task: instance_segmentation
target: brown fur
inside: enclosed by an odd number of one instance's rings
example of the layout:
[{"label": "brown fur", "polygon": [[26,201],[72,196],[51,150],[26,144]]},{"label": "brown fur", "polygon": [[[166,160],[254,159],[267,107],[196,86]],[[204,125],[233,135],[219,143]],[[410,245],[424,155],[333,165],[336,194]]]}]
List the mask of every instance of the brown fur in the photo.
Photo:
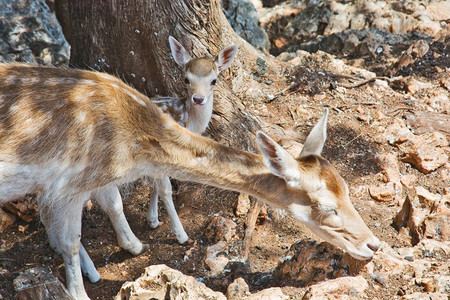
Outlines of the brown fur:
[{"label": "brown fur", "polygon": [[211,72],[211,70],[217,70],[217,68],[213,60],[212,60],[208,58],[205,57],[201,58],[195,58],[191,60],[187,63],[185,67],[186,71],[189,71],[190,73],[199,77],[203,77],[208,76]]}]

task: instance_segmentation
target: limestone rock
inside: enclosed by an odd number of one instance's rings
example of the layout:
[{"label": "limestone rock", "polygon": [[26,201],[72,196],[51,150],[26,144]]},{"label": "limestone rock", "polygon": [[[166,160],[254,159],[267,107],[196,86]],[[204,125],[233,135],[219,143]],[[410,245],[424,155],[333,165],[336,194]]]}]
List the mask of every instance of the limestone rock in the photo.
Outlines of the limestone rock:
[{"label": "limestone rock", "polygon": [[444,293],[430,293],[420,292],[416,292],[411,294],[403,296],[401,299],[404,300],[421,300],[425,299],[434,300],[448,300],[448,295]]},{"label": "limestone rock", "polygon": [[286,300],[290,298],[282,292],[281,288],[277,287],[278,288],[270,288],[262,290],[256,293],[252,294],[247,297],[242,299],[249,300],[270,300],[274,299],[281,300]]},{"label": "limestone rock", "polygon": [[402,176],[401,177],[401,183],[406,187],[410,189],[412,189],[417,178],[415,175],[411,174],[406,174]]},{"label": "limestone rock", "polygon": [[[428,36],[439,37],[446,28],[446,23],[442,20],[444,12],[448,7],[445,1],[440,1],[433,5],[426,1],[393,2],[372,0],[343,2],[344,1],[307,1],[299,12],[293,12],[294,17],[286,21],[283,17],[265,26],[270,36],[277,37],[270,42],[277,47],[271,50],[275,56],[284,51],[293,52],[303,46],[302,42],[309,39],[309,44],[327,44],[329,48],[316,48],[335,54],[339,51],[351,51],[355,50],[361,53],[365,50],[367,54],[376,56],[387,50],[391,44],[388,40],[381,40],[369,36],[369,32],[382,31],[391,36],[395,37],[408,34],[416,39],[426,39],[430,40]],[[366,38],[358,38],[357,31],[366,34]],[[402,37],[399,42],[405,42],[407,46],[414,43],[407,41]],[[290,43],[276,43],[276,40],[295,41]],[[353,31],[349,37],[338,36],[342,33],[346,34]]]},{"label": "limestone rock", "polygon": [[270,46],[268,36],[264,29],[260,27],[256,10],[253,4],[249,3],[248,1],[236,0],[222,0],[222,5],[225,15],[235,32],[252,45],[257,48],[268,51]]},{"label": "limestone rock", "polygon": [[370,186],[369,189],[369,193],[371,197],[375,200],[383,202],[388,202],[394,200],[397,194],[396,190],[396,186],[393,182],[389,182],[384,184],[379,184],[375,186]]},{"label": "limestone rock", "polygon": [[15,219],[16,218],[12,215],[6,212],[0,207],[0,233],[2,232],[12,224],[14,223]]},{"label": "limestone rock", "polygon": [[62,30],[54,14],[52,14],[44,0],[6,0],[0,2],[0,61],[20,61],[25,62],[59,66],[67,66],[69,62],[70,48],[68,43],[63,35]]},{"label": "limestone rock", "polygon": [[240,300],[250,295],[249,287],[243,278],[237,278],[229,285],[227,289],[226,296],[228,300]]},{"label": "limestone rock", "polygon": [[208,225],[205,231],[205,236],[210,243],[216,243],[220,241],[224,241],[229,242],[237,239],[236,230],[237,224],[231,220],[225,218],[221,216],[215,216]]},{"label": "limestone rock", "polygon": [[441,198],[442,197],[438,194],[434,194],[428,191],[428,190],[421,186],[416,186],[415,189],[416,194],[422,206],[431,210],[435,205]]},{"label": "limestone rock", "polygon": [[214,245],[207,247],[206,253],[204,261],[211,271],[211,276],[216,276],[222,273],[229,261],[227,251],[228,247],[227,243],[223,241],[220,241]]},{"label": "limestone rock", "polygon": [[444,147],[448,146],[448,142],[444,135],[438,132],[432,132],[434,133],[423,134],[400,145],[399,146],[403,153],[402,161],[410,163],[422,172],[428,174],[448,162],[448,156],[445,151]]},{"label": "limestone rock", "polygon": [[414,139],[414,135],[405,124],[402,120],[396,119],[392,122],[394,123],[389,126],[386,129],[383,133],[384,140],[387,140],[390,144],[395,145],[397,145]]},{"label": "limestone rock", "polygon": [[226,300],[226,298],[222,293],[211,290],[204,284],[198,281],[193,277],[185,275],[178,271],[170,268],[165,265],[154,265],[146,268],[144,274],[135,281],[123,284],[115,299],[120,300],[128,299],[132,300],[145,299],[184,299],[188,300],[205,299],[209,299]]},{"label": "limestone rock", "polygon": [[[412,239],[412,244],[414,245],[424,238],[434,239],[438,241],[446,241],[450,240],[450,209],[448,209],[448,200],[446,199],[430,193],[426,193],[422,188],[416,188],[419,192],[417,197],[407,196],[402,208],[396,216],[393,221],[394,226],[399,230],[403,227],[409,228]],[[425,197],[434,199],[433,201],[427,200]]]},{"label": "limestone rock", "polygon": [[273,280],[276,282],[281,282],[285,285],[292,281],[295,285],[304,286],[313,283],[319,282],[327,279],[348,276],[353,268],[351,265],[353,259],[347,260],[347,256],[342,253],[342,251],[325,242],[321,243],[308,239],[304,239],[292,245],[288,252],[286,253],[284,262],[280,263],[273,272]]},{"label": "limestone rock", "polygon": [[32,222],[37,214],[38,208],[37,204],[34,198],[35,197],[27,196],[24,199],[10,202],[4,204],[4,208],[13,214],[18,216],[21,219],[26,222]]},{"label": "limestone rock", "polygon": [[237,217],[246,216],[250,208],[250,200],[248,194],[242,193],[240,193],[237,199],[234,203],[234,212]]},{"label": "limestone rock", "polygon": [[361,299],[366,298],[365,291],[368,287],[367,281],[361,276],[354,277],[344,277],[331,280],[321,283],[309,287],[302,299],[307,300],[332,299]]}]

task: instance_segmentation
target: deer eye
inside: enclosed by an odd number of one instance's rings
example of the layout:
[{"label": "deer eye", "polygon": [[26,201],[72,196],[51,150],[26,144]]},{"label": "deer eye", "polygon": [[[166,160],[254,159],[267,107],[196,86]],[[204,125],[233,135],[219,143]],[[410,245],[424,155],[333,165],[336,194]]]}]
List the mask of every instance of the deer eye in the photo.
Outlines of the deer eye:
[{"label": "deer eye", "polygon": [[185,84],[190,84],[190,82],[188,78],[185,78]]},{"label": "deer eye", "polygon": [[211,85],[214,86],[216,83],[216,79],[215,79],[211,81]]}]

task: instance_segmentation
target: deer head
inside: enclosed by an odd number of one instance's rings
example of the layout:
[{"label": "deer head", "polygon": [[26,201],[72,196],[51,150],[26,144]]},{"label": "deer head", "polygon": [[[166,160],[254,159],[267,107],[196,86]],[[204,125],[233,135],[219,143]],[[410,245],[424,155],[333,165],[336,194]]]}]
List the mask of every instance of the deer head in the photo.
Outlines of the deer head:
[{"label": "deer head", "polygon": [[206,57],[196,58],[192,58],[183,46],[174,38],[170,36],[169,39],[169,43],[172,55],[176,63],[184,69],[185,81],[189,91],[188,100],[193,107],[206,105],[209,101],[212,106],[212,100],[213,90],[215,86],[218,75],[224,70],[230,66],[237,52],[238,48],[236,45],[231,45],[222,50],[214,60]]},{"label": "deer head", "polygon": [[284,180],[288,187],[288,198],[281,206],[289,211],[295,218],[304,223],[315,233],[326,241],[344,249],[352,256],[361,260],[370,259],[378,249],[380,242],[366,225],[350,201],[348,186],[332,165],[320,155],[326,139],[326,133],[328,109],[326,109],[323,116],[308,135],[302,151],[298,158],[296,159],[264,133],[258,132],[257,137],[264,162],[273,174]]}]

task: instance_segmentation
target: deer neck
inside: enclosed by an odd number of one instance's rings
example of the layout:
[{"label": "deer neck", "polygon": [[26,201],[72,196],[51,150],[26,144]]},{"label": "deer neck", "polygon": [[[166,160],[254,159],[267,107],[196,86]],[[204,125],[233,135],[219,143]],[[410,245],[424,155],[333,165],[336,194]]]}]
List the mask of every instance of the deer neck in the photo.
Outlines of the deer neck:
[{"label": "deer neck", "polygon": [[203,133],[206,129],[210,121],[212,115],[213,105],[213,95],[211,94],[205,104],[200,106],[193,105],[189,100],[188,111],[188,115],[186,124],[186,128],[192,132],[199,133],[199,134]]},{"label": "deer neck", "polygon": [[[293,192],[287,185],[285,181],[274,175],[270,171],[265,165],[260,155],[231,148],[190,132],[184,128],[179,127],[180,130],[171,131],[147,150],[146,160],[157,166],[168,176],[184,181],[191,181],[217,187],[246,193],[256,197],[274,207],[285,208],[290,204],[282,202],[293,198],[288,195]],[[155,147],[164,151],[157,151]]]}]

